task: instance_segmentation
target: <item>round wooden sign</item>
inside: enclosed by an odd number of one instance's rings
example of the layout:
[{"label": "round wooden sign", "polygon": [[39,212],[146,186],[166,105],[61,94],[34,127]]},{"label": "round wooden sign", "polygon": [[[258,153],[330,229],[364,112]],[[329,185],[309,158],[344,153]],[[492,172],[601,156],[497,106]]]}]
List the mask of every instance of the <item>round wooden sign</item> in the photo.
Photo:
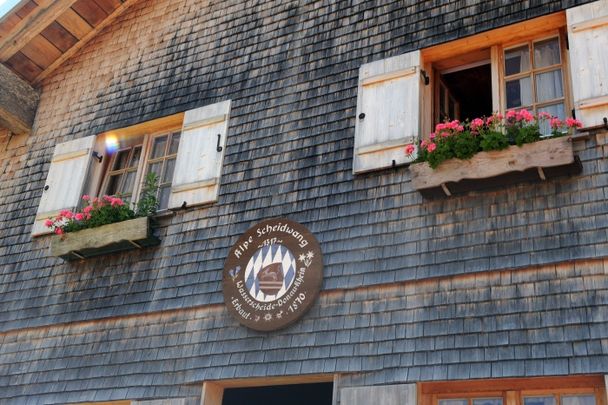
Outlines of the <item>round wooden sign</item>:
[{"label": "round wooden sign", "polygon": [[260,331],[271,331],[286,327],[304,315],[312,305],[319,293],[322,280],[323,262],[320,247],[315,237],[303,226],[291,220],[281,218],[264,221],[254,226],[242,235],[232,248],[225,262],[223,277],[223,288],[224,300],[229,312],[242,324],[252,329]]}]

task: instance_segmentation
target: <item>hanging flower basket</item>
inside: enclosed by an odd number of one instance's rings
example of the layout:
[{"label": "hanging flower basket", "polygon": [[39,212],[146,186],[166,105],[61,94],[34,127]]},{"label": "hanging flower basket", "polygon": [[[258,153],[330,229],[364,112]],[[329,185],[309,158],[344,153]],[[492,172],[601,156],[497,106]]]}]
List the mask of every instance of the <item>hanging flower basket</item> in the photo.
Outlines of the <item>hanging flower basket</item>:
[{"label": "hanging flower basket", "polygon": [[51,255],[68,261],[77,260],[108,254],[158,245],[161,241],[152,234],[151,219],[147,217],[141,217],[133,219],[105,225],[98,227],[53,236],[51,242]]},{"label": "hanging flower basket", "polygon": [[453,158],[445,161],[434,169],[426,162],[410,165],[411,179],[413,187],[427,197],[449,196],[470,191],[510,184],[523,181],[539,181],[559,176],[580,173],[582,167],[578,158],[574,154],[571,137],[562,137],[543,140],[519,146],[511,146],[505,149],[478,153],[466,160],[457,159]]}]

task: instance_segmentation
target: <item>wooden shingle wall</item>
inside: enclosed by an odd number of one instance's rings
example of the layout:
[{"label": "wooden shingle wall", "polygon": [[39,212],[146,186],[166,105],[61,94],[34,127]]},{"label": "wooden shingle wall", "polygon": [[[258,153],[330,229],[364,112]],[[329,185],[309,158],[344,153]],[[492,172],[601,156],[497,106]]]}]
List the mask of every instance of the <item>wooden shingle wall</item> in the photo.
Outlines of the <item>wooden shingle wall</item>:
[{"label": "wooden shingle wall", "polygon": [[[135,4],[44,83],[33,135],[16,149],[4,148],[0,134],[0,365],[0,393],[6,397],[26,395],[26,384],[38,381],[42,391],[61,402],[80,395],[51,380],[74,381],[94,363],[103,375],[86,376],[91,392],[120,386],[138,396],[191,396],[181,383],[239,375],[363,371],[366,383],[393,382],[484,376],[607,372],[606,266],[584,263],[572,282],[568,271],[588,259],[608,256],[608,163],[608,136],[605,131],[575,145],[584,167],[580,176],[427,202],[412,188],[406,167],[353,177],[352,164],[358,68],[361,64],[559,10],[584,1],[457,1],[309,2],[287,1],[195,1],[155,0]],[[31,239],[30,231],[55,144],[228,99],[233,101],[218,203],[160,219],[161,247],[69,265],[49,256],[47,238]],[[268,338],[246,330],[226,316],[222,308],[221,271],[226,254],[239,235],[256,221],[284,215],[307,226],[320,241],[325,259],[324,297],[305,320]],[[433,318],[444,300],[455,318],[469,310],[475,320],[468,330],[463,316],[453,322]],[[446,287],[449,291],[416,298],[409,285]],[[468,281],[464,289],[426,280],[459,275]],[[159,312],[174,326],[149,326],[143,314]],[[482,368],[457,363],[468,358],[484,360]],[[382,308],[393,300],[395,315],[388,317]],[[522,358],[530,359],[530,370],[518,368]],[[521,298],[519,283],[533,283]],[[334,330],[337,316],[345,321],[340,330]],[[500,269],[524,268],[521,272],[501,273]],[[455,347],[442,354],[440,348],[453,343]],[[471,340],[484,349],[464,346]],[[125,362],[126,350],[137,351]],[[452,337],[440,338],[445,327]],[[523,341],[520,352],[510,347]],[[465,306],[476,299],[480,306]],[[564,346],[550,346],[565,339]]]},{"label": "wooden shingle wall", "polygon": [[196,307],[153,314],[14,331],[0,335],[0,402],[9,397],[17,402],[34,395],[43,403],[120,399],[200,395],[200,391],[184,384],[207,380],[329,373],[350,373],[341,379],[344,386],[374,385],[437,380],[605,373],[608,320],[608,306],[605,298],[608,293],[608,260],[595,260],[526,270],[497,272],[481,276],[457,276],[433,281],[405,282],[389,285],[323,293],[306,317],[288,329],[270,334],[248,330],[239,325],[221,305]]}]

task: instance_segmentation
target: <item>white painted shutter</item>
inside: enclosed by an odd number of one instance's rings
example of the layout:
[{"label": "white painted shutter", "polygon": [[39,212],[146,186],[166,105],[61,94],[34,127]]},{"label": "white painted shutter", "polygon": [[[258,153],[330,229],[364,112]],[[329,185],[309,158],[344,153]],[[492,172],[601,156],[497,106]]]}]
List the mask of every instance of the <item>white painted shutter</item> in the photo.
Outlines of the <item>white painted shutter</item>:
[{"label": "white painted shutter", "polygon": [[410,162],[416,158],[415,154],[409,157],[405,154],[404,149],[407,144],[416,142],[419,136],[420,126],[421,97],[420,52],[415,51],[406,54],[366,64],[360,67],[359,77],[353,172],[356,173],[379,169]]},{"label": "white painted shutter", "polygon": [[569,55],[571,72],[573,95],[576,113],[576,118],[582,121],[584,127],[603,125],[603,119],[608,116],[608,0],[601,0],[572,8],[567,10],[568,35],[569,43]]},{"label": "white painted shutter", "polygon": [[56,145],[40,202],[31,235],[35,236],[51,232],[44,225],[45,220],[58,214],[60,210],[67,209],[72,210],[79,205],[90,165],[92,160],[91,156],[96,138],[93,136],[77,139]]},{"label": "white painted shutter", "polygon": [[[221,171],[226,142],[229,116],[231,101],[226,101],[187,111],[185,114],[172,184],[171,193],[168,205],[169,209],[177,209],[185,205],[190,206],[208,203],[217,201]],[[222,149],[218,152],[218,133],[220,137],[219,145]]]}]

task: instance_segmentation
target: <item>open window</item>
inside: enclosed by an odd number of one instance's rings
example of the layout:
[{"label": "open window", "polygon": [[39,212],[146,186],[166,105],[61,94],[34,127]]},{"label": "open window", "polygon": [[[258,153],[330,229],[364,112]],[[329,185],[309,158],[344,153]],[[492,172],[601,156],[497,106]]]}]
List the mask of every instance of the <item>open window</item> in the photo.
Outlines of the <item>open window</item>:
[{"label": "open window", "polygon": [[83,193],[93,196],[118,195],[134,204],[138,201],[146,175],[151,172],[157,174],[159,211],[176,209],[210,203],[217,200],[221,169],[226,141],[230,108],[230,100],[166,117],[88,137],[81,138],[56,145],[32,232],[35,236],[50,232],[42,223],[48,218],[54,217],[62,210],[78,209]]}]

